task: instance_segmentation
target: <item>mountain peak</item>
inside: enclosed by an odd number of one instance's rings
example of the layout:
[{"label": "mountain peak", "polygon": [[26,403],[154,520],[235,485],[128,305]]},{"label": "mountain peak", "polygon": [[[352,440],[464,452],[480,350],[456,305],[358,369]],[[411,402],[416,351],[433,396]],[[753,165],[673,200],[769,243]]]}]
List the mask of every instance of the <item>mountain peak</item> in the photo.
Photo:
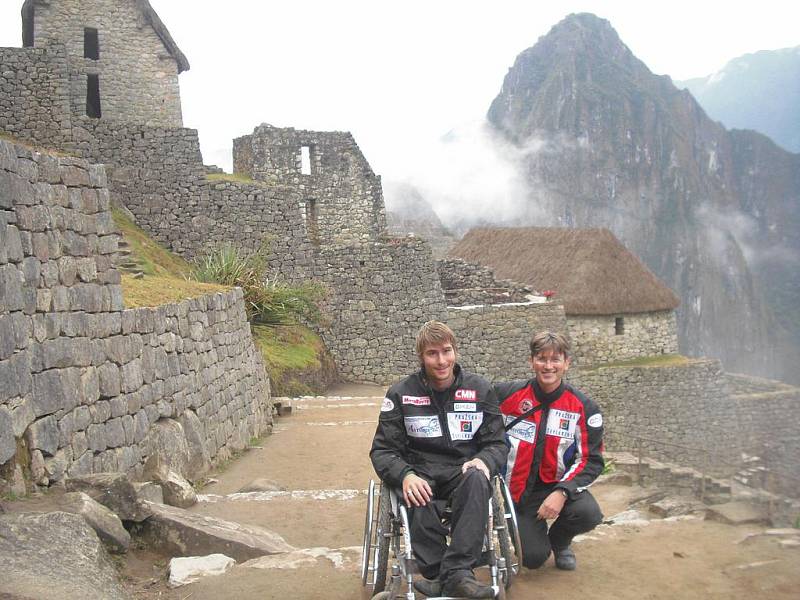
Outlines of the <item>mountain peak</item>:
[{"label": "mountain peak", "polygon": [[655,77],[644,64],[635,57],[608,21],[590,13],[577,13],[569,15],[557,24],[532,47],[520,53],[505,79],[500,93],[489,108],[488,119],[497,128],[516,141],[523,141],[540,128],[555,130],[568,129],[579,135],[584,127],[580,122],[590,116],[570,114],[570,108],[579,104],[582,96],[607,98],[612,104],[640,87],[660,87],[660,78]]}]

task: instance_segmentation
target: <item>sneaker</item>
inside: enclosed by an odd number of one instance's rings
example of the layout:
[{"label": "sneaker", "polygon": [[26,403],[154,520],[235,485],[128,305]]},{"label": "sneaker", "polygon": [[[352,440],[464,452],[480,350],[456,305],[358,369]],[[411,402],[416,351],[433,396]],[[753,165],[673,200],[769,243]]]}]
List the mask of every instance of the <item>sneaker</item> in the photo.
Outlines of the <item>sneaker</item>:
[{"label": "sneaker", "polygon": [[473,599],[490,599],[494,598],[494,592],[492,587],[481,583],[477,581],[472,573],[468,573],[454,580],[449,580],[444,587],[444,596]]},{"label": "sneaker", "polygon": [[568,546],[561,550],[553,549],[555,560],[555,564],[558,569],[565,570],[575,570],[577,566],[575,552]]},{"label": "sneaker", "polygon": [[413,587],[422,594],[427,597],[436,597],[441,596],[441,588],[442,590],[441,582],[437,579],[429,580],[431,579],[422,578],[413,582]]}]

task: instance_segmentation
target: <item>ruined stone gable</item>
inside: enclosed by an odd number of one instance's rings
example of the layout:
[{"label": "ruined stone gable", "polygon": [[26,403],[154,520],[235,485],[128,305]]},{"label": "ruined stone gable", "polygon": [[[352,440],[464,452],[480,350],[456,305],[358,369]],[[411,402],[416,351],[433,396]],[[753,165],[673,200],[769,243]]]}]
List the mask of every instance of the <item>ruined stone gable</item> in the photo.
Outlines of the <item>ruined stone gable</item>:
[{"label": "ruined stone gable", "polygon": [[323,132],[278,128],[265,124],[255,128],[252,134],[235,139],[233,149],[234,173],[246,175],[256,180],[294,186],[300,192],[300,208],[309,239],[316,244],[349,243],[369,240],[386,233],[385,207],[380,177],[375,175],[350,132]]},{"label": "ruined stone gable", "polygon": [[23,37],[25,45],[40,48],[57,42],[66,48],[69,82],[70,103],[73,114],[120,121],[174,127],[182,127],[182,116],[178,75],[189,68],[188,62],[148,2],[141,0],[27,0],[23,7]]}]

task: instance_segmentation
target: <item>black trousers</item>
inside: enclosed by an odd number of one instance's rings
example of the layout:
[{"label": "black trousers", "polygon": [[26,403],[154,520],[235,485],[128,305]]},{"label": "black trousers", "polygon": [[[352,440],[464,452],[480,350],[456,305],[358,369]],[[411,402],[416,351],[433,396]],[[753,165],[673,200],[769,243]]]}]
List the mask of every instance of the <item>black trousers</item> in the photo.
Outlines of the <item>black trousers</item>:
[{"label": "black trousers", "polygon": [[541,490],[537,490],[526,500],[525,504],[516,506],[518,523],[523,551],[523,565],[531,569],[539,568],[548,558],[553,548],[560,550],[569,546],[574,536],[594,529],[604,518],[596,501],[588,491],[579,492],[574,500],[567,500],[559,516],[548,529],[547,521],[537,517],[537,512],[541,504],[553,490],[549,486]]},{"label": "black trousers", "polygon": [[[419,472],[430,483],[434,493],[434,501],[423,507],[410,507],[409,513],[412,548],[421,574],[428,579],[439,579],[443,584],[450,578],[458,578],[464,575],[464,571],[471,571],[480,560],[488,519],[488,505],[491,494],[491,486],[484,474],[476,469],[470,469],[463,475],[458,466],[455,470],[451,469],[447,478],[434,481]],[[448,503],[451,511],[449,528],[441,522]],[[446,537],[448,532],[452,538],[448,546]]]}]

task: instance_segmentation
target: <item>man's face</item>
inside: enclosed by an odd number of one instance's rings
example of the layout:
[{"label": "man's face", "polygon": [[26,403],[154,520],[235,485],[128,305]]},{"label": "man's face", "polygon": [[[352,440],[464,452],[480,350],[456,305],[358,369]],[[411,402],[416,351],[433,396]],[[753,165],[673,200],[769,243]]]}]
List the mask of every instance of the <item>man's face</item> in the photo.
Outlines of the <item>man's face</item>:
[{"label": "man's face", "polygon": [[445,389],[451,385],[454,379],[454,368],[456,357],[456,353],[451,343],[444,344],[435,344],[427,345],[424,350],[421,357],[426,376],[429,382],[434,389],[441,390]]},{"label": "man's face", "polygon": [[563,377],[570,365],[570,359],[559,353],[546,349],[536,354],[531,360],[531,365],[536,379],[543,391],[547,392],[551,392],[558,388],[561,383]]}]

